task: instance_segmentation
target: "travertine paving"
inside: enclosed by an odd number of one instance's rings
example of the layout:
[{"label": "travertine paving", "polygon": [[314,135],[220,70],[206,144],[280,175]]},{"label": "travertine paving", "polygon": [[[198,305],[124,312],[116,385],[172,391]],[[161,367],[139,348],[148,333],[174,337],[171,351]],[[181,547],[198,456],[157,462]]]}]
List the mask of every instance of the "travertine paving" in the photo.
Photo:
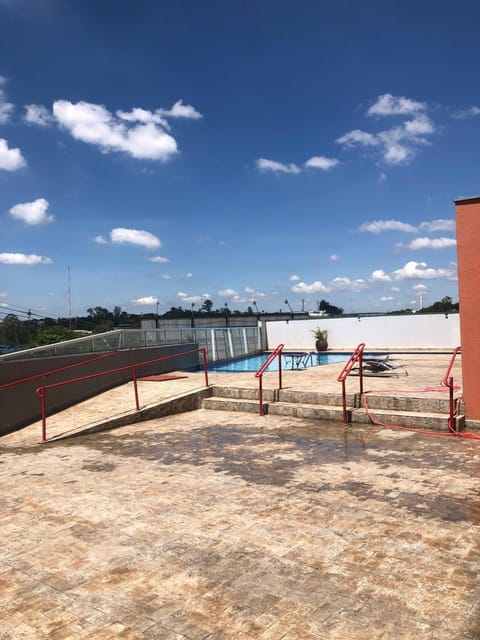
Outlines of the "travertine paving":
[{"label": "travertine paving", "polygon": [[[336,640],[471,640],[480,638],[480,442],[363,427],[344,428],[342,424],[197,410],[103,432],[60,439],[38,446],[38,424],[0,439],[0,536],[0,638],[99,639],[119,638],[195,640],[308,640],[313,638]],[[128,385],[103,398],[52,417],[52,430],[66,430],[75,415],[85,422],[98,419],[98,412],[127,411],[122,399],[131,390]],[[172,381],[143,389],[143,402],[173,393]],[[177,382],[196,388],[202,384],[191,378]],[[293,371],[286,383],[294,384]]]},{"label": "travertine paving", "polygon": [[353,431],[337,425],[199,410],[110,431],[39,446],[4,444],[1,449],[0,638],[110,638],[307,640],[311,638],[343,639],[471,639],[479,637],[480,503],[479,487],[480,453],[479,443],[366,428]]}]

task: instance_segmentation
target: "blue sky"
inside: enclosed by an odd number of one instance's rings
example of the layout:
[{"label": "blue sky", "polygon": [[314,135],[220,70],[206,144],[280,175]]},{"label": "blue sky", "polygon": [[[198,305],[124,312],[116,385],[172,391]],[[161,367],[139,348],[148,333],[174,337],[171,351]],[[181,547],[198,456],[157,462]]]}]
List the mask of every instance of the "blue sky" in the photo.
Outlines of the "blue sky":
[{"label": "blue sky", "polygon": [[72,315],[85,315],[87,307],[116,305],[135,313],[163,312],[174,306],[199,308],[207,297],[218,307],[244,310],[254,302],[265,311],[287,310],[286,298],[294,310],[313,309],[321,298],[350,312],[384,311],[430,304],[448,294],[457,301],[454,199],[479,194],[480,139],[480,4],[478,0],[330,1],[156,1],[0,0],[0,311],[15,307],[54,317],[69,315],[69,270]]}]

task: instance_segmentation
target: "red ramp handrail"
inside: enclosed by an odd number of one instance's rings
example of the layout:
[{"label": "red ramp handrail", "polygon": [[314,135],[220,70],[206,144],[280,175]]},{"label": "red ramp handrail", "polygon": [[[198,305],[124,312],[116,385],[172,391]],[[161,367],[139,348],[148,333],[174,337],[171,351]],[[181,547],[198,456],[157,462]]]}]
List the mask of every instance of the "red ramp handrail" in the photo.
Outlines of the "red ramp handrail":
[{"label": "red ramp handrail", "polygon": [[146,361],[133,364],[80,377],[46,385],[37,388],[35,392],[40,399],[41,403],[42,427],[42,442],[46,442],[46,390],[56,388],[66,385],[127,370],[131,370],[134,387],[134,391],[136,410],[140,411],[137,382],[137,368],[149,364],[151,364],[165,360],[182,356],[197,352],[203,353],[203,361],[205,377],[205,386],[208,387],[207,349],[203,348],[198,348],[192,350],[176,353]]},{"label": "red ramp handrail", "polygon": [[365,347],[365,343],[360,343],[356,348],[343,368],[336,381],[342,382],[342,394],[343,416],[344,425],[348,423],[348,418],[346,404],[346,392],[345,381],[355,364],[359,361],[359,370],[360,394],[363,394],[363,352]]},{"label": "red ramp handrail", "polygon": [[0,385],[0,390],[6,388],[22,383],[30,381],[41,378],[46,378],[54,374],[58,373],[84,365],[88,365],[89,364],[118,354],[118,351],[113,351],[96,357],[78,362],[55,369],[47,371],[24,378],[16,380]]},{"label": "red ramp handrail", "polygon": [[263,378],[263,374],[276,357],[278,357],[279,385],[279,389],[282,389],[282,370],[281,359],[282,351],[285,345],[280,343],[273,352],[269,356],[255,374],[255,376],[259,381],[259,415],[262,416],[264,415],[263,406],[263,386],[262,382]]}]

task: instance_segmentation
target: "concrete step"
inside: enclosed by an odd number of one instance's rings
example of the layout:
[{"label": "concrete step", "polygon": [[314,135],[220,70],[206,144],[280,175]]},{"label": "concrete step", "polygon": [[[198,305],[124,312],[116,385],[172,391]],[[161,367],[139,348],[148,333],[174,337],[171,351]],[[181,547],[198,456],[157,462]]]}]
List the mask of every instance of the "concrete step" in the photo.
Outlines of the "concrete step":
[{"label": "concrete step", "polygon": [[[203,399],[203,409],[255,413],[259,413],[260,409],[258,400],[254,400],[230,398],[225,398],[213,396],[212,397]],[[268,413],[270,404],[263,402],[264,414]]]},{"label": "concrete step", "polygon": [[[394,411],[382,409],[371,409],[369,406],[369,412],[373,419],[385,424],[405,427],[417,429],[444,432],[448,433],[448,421],[449,417],[448,412],[437,413],[435,412],[413,411]],[[371,422],[370,418],[365,409],[361,408],[351,410],[351,423],[367,424]],[[456,426],[457,430],[461,430],[464,425],[464,416],[460,415],[456,417]]]},{"label": "concrete step", "polygon": [[[406,411],[434,413],[449,413],[449,396],[446,392],[443,397],[413,396],[400,396],[383,394],[367,393],[366,398],[369,408],[374,409],[380,409],[394,411]],[[358,393],[352,406],[359,407],[364,407],[363,399]]]},{"label": "concrete step", "polygon": [[292,417],[305,418],[303,419],[343,421],[343,411],[342,406],[327,405],[290,402],[277,402],[269,405],[268,412],[271,415],[282,415]]}]

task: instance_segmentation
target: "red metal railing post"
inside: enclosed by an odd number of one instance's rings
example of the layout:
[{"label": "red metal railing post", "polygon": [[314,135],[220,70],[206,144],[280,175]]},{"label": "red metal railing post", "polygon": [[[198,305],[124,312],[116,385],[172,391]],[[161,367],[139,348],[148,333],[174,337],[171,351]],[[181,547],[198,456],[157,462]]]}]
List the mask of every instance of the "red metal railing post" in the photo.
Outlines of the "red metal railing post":
[{"label": "red metal railing post", "polygon": [[201,348],[201,350],[203,355],[203,359],[205,378],[205,386],[207,387],[209,386],[208,373],[207,355],[207,351],[206,348]]},{"label": "red metal railing post", "polygon": [[455,432],[456,428],[454,425],[454,388],[453,377],[450,377],[449,380],[449,420],[448,424],[450,432]]},{"label": "red metal railing post", "polygon": [[41,442],[46,442],[46,408],[45,389],[40,387],[37,391],[37,395],[39,395],[41,403],[41,408],[42,428],[42,437]]},{"label": "red metal railing post", "polygon": [[279,377],[279,389],[282,389],[282,362],[281,357],[282,359],[282,355],[281,350],[278,355],[278,359]]},{"label": "red metal railing post", "polygon": [[343,420],[344,424],[348,423],[347,413],[346,402],[346,395],[345,380],[342,380],[342,398],[343,416]]},{"label": "red metal railing post", "polygon": [[359,363],[359,374],[360,390],[360,394],[363,395],[363,350],[360,354]]},{"label": "red metal railing post", "polygon": [[262,416],[264,415],[263,410],[263,391],[262,380],[262,376],[260,376],[259,379],[259,415]]},{"label": "red metal railing post", "polygon": [[136,409],[137,411],[140,409],[138,393],[137,377],[136,372],[136,366],[132,364],[131,370],[132,368],[132,377],[134,388],[135,401],[136,405]]}]

